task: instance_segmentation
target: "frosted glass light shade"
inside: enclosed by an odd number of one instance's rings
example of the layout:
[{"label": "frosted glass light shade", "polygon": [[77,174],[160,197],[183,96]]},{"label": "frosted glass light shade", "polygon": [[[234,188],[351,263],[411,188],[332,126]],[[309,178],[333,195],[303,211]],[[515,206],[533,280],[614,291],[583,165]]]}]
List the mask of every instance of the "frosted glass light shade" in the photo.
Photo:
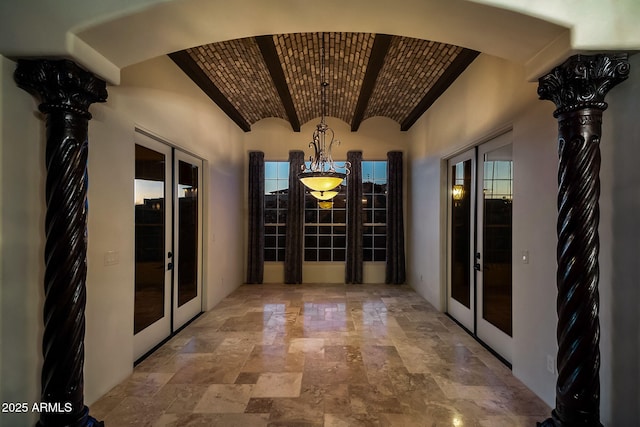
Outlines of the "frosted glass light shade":
[{"label": "frosted glass light shade", "polygon": [[330,200],[338,194],[338,191],[311,191],[310,194],[319,200]]},{"label": "frosted glass light shade", "polygon": [[329,201],[318,201],[318,204],[321,209],[331,209],[333,206],[333,201]]},{"label": "frosted glass light shade", "polygon": [[341,173],[333,172],[303,172],[298,175],[298,177],[303,184],[310,189],[316,191],[324,192],[332,190],[341,184],[346,175]]}]

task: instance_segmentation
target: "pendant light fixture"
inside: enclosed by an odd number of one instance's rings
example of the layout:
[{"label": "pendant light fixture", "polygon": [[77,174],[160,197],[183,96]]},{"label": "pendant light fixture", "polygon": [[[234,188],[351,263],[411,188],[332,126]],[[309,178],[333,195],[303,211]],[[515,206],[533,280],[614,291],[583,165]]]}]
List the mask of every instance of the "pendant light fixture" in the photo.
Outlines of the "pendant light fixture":
[{"label": "pendant light fixture", "polygon": [[334,131],[325,123],[326,107],[326,88],[330,85],[325,79],[325,57],[324,40],[325,36],[323,32],[321,35],[321,56],[320,60],[321,70],[321,107],[322,111],[321,120],[314,132],[309,147],[313,147],[315,153],[309,158],[310,166],[302,165],[302,170],[298,175],[298,179],[307,187],[311,190],[311,194],[323,203],[325,209],[333,203],[329,201],[339,193],[333,189],[340,185],[345,177],[350,173],[350,162],[345,162],[343,166],[345,173],[336,172],[336,166],[331,155],[331,149],[334,144],[339,145],[340,143],[335,137]]}]

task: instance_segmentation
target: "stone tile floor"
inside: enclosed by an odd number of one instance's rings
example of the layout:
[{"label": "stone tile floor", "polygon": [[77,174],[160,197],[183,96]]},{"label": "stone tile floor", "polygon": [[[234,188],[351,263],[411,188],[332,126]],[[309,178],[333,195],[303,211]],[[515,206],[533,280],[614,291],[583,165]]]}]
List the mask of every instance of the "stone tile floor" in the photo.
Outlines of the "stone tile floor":
[{"label": "stone tile floor", "polygon": [[202,315],[134,369],[134,373],[91,406],[91,414],[109,427],[144,426],[239,426],[243,427],[262,426],[481,426],[504,427],[532,426],[548,417],[551,409],[516,379],[507,368],[444,314],[436,310],[408,286],[372,285],[310,285],[242,285],[212,310]]}]

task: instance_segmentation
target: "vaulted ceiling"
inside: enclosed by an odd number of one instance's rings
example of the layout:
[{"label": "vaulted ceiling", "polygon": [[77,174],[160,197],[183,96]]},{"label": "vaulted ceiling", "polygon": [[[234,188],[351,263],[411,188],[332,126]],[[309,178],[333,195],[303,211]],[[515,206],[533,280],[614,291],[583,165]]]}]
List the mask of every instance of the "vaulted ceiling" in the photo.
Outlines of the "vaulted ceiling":
[{"label": "vaulted ceiling", "polygon": [[327,90],[326,115],[336,117],[350,124],[352,131],[357,131],[362,121],[375,116],[387,117],[399,123],[402,130],[408,130],[416,121],[477,56],[478,52],[452,45],[425,40],[380,34],[360,33],[299,33],[261,36],[226,41],[199,46],[169,54],[173,61],[244,131],[250,131],[251,125],[264,118],[273,117],[287,119],[294,131],[299,131],[301,125],[321,115],[322,109],[320,92],[321,74],[321,45],[325,46],[325,79],[329,84]]}]

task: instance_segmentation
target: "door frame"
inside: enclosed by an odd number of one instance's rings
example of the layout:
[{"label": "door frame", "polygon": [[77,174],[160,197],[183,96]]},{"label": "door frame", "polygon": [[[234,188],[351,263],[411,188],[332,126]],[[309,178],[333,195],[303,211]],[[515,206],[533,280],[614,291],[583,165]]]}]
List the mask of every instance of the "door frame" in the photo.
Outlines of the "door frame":
[{"label": "door frame", "polygon": [[204,285],[205,253],[204,245],[206,204],[207,193],[205,176],[207,163],[203,158],[137,125],[134,128],[133,142],[137,145],[163,147],[171,153],[167,161],[170,172],[166,179],[165,193],[167,208],[167,215],[171,216],[170,223],[168,227],[169,231],[165,237],[166,245],[165,252],[171,252],[173,257],[165,259],[165,269],[169,262],[176,266],[176,258],[177,243],[175,236],[175,229],[178,186],[176,176],[176,167],[179,157],[197,161],[199,169],[198,200],[198,252],[197,285],[198,303],[189,302],[191,310],[176,319],[176,311],[173,306],[177,304],[176,276],[174,268],[169,271],[168,292],[167,291],[167,283],[165,279],[165,307],[169,308],[168,317],[165,310],[164,322],[168,323],[168,333],[160,340],[148,338],[136,346],[136,336],[145,332],[146,328],[133,336],[134,340],[134,365],[138,363],[173,336],[181,329],[197,317],[204,309],[206,290]]},{"label": "door frame", "polygon": [[[446,260],[444,264],[446,269],[443,282],[445,293],[445,310],[448,315],[497,357],[510,367],[513,353],[513,339],[485,320],[481,318],[480,298],[483,290],[479,289],[478,276],[483,272],[474,270],[473,266],[477,261],[475,255],[479,250],[480,241],[478,234],[479,223],[480,195],[479,189],[480,147],[489,147],[494,149],[504,145],[513,144],[512,133],[512,127],[509,126],[498,131],[488,137],[467,146],[448,157],[443,158],[442,164],[446,172],[443,176],[445,182],[442,200],[446,203],[444,227],[444,235]],[[452,211],[451,207],[452,191],[451,166],[472,156],[472,186],[471,241],[470,249],[471,253],[471,300],[469,309],[451,297],[451,235]],[[499,331],[504,336],[492,337],[488,333],[492,328]]]}]

